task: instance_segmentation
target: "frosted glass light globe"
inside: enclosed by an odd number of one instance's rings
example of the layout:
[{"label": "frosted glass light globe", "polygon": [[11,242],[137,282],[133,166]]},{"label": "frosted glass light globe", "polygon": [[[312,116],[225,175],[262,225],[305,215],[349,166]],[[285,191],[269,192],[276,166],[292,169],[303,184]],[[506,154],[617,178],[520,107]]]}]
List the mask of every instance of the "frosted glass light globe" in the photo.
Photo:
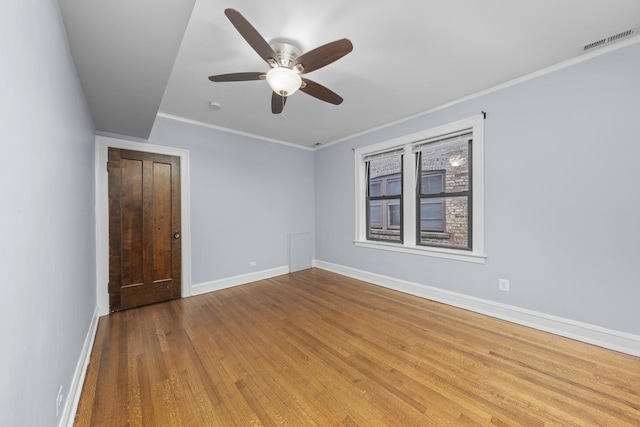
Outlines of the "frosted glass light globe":
[{"label": "frosted glass light globe", "polygon": [[266,79],[273,91],[283,96],[289,96],[296,92],[300,87],[302,83],[302,80],[299,74],[289,68],[283,67],[277,67],[267,71]]}]

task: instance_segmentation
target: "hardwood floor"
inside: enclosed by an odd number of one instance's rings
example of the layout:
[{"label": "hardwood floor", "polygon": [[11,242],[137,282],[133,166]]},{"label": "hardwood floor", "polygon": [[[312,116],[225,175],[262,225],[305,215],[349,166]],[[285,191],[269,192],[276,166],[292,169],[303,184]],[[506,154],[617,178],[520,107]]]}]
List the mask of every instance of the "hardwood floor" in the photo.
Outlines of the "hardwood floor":
[{"label": "hardwood floor", "polygon": [[313,269],[203,295],[124,311],[101,318],[77,414],[75,426],[411,426],[480,425],[513,426],[569,425],[640,426],[640,359],[382,288],[317,269]]}]

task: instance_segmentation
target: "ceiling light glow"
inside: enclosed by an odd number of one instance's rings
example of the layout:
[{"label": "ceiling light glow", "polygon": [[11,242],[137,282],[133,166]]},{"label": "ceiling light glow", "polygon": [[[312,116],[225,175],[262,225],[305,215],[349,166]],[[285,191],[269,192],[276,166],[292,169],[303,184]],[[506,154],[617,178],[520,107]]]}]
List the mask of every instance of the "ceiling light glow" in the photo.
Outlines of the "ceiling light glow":
[{"label": "ceiling light glow", "polygon": [[302,83],[302,80],[299,74],[289,68],[283,67],[277,67],[267,71],[266,80],[274,92],[283,96],[289,96],[296,92],[300,87]]}]

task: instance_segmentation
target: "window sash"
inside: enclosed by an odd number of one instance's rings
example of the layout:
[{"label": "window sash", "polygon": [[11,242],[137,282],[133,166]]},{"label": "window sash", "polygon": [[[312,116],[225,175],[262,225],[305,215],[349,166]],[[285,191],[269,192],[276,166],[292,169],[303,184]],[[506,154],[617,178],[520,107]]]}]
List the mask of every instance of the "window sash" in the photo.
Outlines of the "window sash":
[{"label": "window sash", "polygon": [[[420,150],[415,150],[416,162],[416,179],[417,183],[416,192],[416,216],[415,220],[416,244],[417,246],[452,248],[469,251],[473,250],[473,225],[472,186],[473,181],[472,158],[472,133],[465,132],[452,137],[440,138],[434,138],[433,141],[439,144],[445,144],[454,143],[462,140],[466,140],[468,145],[468,158],[469,168],[467,174],[468,183],[467,190],[455,192],[446,192],[446,177],[447,171],[442,171],[443,187],[443,191],[439,193],[423,193],[422,186],[423,180],[422,161],[423,149],[428,144],[419,144]],[[446,210],[447,200],[452,200],[460,197],[465,197],[467,201],[466,224],[466,233],[467,245],[466,247],[441,244],[430,242],[423,243],[421,233],[425,231],[430,231],[447,232],[447,219]],[[421,210],[423,200],[442,199],[444,213],[443,223],[443,230],[430,230],[422,228],[422,214]],[[427,176],[432,175],[436,175],[439,171],[425,171]]]},{"label": "window sash", "polygon": [[[366,211],[366,239],[399,244],[403,244],[403,199],[404,195],[403,174],[403,163],[404,149],[380,152],[373,155],[364,157],[365,161]],[[382,175],[371,179],[371,160],[376,160],[398,156],[400,154],[400,172],[387,175]],[[372,235],[372,230],[399,232],[399,239],[395,239],[395,234],[390,238],[376,237]],[[399,194],[388,195],[388,185],[390,180],[394,181],[398,180],[400,185]],[[391,225],[391,206],[399,206],[399,225]],[[374,196],[370,195],[371,185],[380,183],[380,196]],[[373,207],[379,208],[379,216],[373,219],[371,209]],[[382,178],[386,176],[394,176],[392,179],[386,178]]]}]

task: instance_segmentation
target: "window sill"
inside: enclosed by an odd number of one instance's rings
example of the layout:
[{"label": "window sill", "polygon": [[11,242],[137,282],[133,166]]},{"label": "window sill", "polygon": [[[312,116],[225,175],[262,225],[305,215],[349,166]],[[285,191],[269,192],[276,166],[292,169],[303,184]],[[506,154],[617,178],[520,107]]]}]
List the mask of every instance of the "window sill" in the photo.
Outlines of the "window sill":
[{"label": "window sill", "polygon": [[486,259],[486,255],[482,254],[465,251],[449,249],[429,247],[404,245],[397,243],[389,243],[377,241],[364,241],[356,240],[354,242],[355,246],[360,247],[397,252],[448,259],[480,264],[484,264]]}]

